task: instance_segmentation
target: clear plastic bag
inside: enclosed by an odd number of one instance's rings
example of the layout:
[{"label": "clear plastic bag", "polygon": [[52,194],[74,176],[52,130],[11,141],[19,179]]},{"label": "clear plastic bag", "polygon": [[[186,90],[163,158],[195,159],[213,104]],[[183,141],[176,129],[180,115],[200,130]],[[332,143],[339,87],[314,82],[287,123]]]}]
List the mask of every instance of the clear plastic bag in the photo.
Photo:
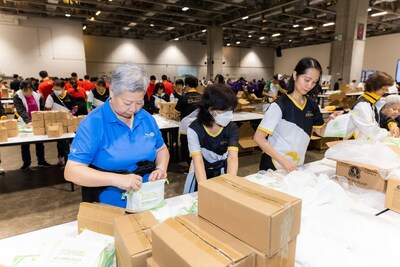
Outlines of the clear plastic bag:
[{"label": "clear plastic bag", "polygon": [[164,199],[164,192],[165,184],[167,180],[164,179],[151,182],[143,183],[141,188],[137,192],[131,191],[126,193],[127,199],[127,204],[126,208],[135,212],[139,212],[152,209],[161,203]]}]

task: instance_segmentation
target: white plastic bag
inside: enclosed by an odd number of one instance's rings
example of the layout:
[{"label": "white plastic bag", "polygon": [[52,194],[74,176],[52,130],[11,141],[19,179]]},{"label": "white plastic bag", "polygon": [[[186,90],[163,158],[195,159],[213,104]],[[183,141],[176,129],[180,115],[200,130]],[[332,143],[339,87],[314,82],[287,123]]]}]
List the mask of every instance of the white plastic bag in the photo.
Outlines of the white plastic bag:
[{"label": "white plastic bag", "polygon": [[139,212],[151,209],[155,207],[161,203],[164,199],[164,186],[167,179],[164,179],[151,182],[143,183],[141,188],[137,192],[132,191],[126,194],[127,198],[127,204],[126,208],[135,212]]},{"label": "white plastic bag", "polygon": [[347,113],[349,114],[344,114],[336,117],[335,119],[328,122],[325,130],[324,137],[334,137],[347,138],[353,135],[353,134],[355,130],[355,126],[353,122],[351,117],[351,113]]}]

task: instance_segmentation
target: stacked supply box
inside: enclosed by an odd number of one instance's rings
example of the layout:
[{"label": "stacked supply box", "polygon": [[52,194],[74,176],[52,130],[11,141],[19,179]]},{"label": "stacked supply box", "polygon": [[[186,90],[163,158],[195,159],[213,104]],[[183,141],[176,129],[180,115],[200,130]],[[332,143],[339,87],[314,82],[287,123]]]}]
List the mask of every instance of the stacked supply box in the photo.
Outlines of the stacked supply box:
[{"label": "stacked supply box", "polygon": [[33,111],[32,113],[31,111],[32,126],[32,130],[34,135],[45,135],[46,133],[44,119],[44,112],[38,111]]},{"label": "stacked supply box", "polygon": [[[14,119],[9,119],[11,120],[1,120],[0,123],[0,127],[2,127],[6,128],[7,133],[7,137],[17,137],[19,134],[18,121]],[[3,137],[4,139],[4,136]]]},{"label": "stacked supply box", "polygon": [[114,221],[114,230],[115,244],[117,263],[118,266],[127,267],[145,267],[147,258],[151,257],[152,253],[152,244],[150,228],[158,223],[158,222],[150,212],[143,212],[140,213],[117,217]]},{"label": "stacked supply box", "polygon": [[192,214],[188,214],[180,217],[171,218],[153,227],[151,232],[153,249],[152,258],[148,260],[148,266],[170,267],[173,266],[185,267],[192,266],[210,266],[214,267],[225,266],[244,266],[248,267],[255,266],[255,254],[254,250],[229,234],[202,218],[196,216]]},{"label": "stacked supply box", "polygon": [[390,178],[388,180],[386,194],[385,207],[393,211],[400,213],[400,179]]},{"label": "stacked supply box", "polygon": [[8,140],[7,128],[4,126],[0,126],[0,142],[7,142]]},{"label": "stacked supply box", "polygon": [[179,114],[175,111],[176,103],[177,102],[166,102],[162,103],[158,103],[159,105],[159,114],[165,118],[167,119],[176,120],[179,118]]},{"label": "stacked supply box", "polygon": [[226,174],[206,181],[199,184],[198,199],[198,215],[209,221],[240,240],[256,250],[257,258],[257,267],[284,267],[294,266],[295,251],[296,245],[296,238],[300,230],[301,210],[301,200],[281,192],[261,186],[236,176]]},{"label": "stacked supply box", "polygon": [[64,111],[36,111],[31,113],[32,115],[32,119],[33,135],[43,135],[47,134],[51,137],[58,137],[65,133],[72,133],[76,132],[79,124],[84,118],[86,116],[81,116],[75,117],[69,114]]}]

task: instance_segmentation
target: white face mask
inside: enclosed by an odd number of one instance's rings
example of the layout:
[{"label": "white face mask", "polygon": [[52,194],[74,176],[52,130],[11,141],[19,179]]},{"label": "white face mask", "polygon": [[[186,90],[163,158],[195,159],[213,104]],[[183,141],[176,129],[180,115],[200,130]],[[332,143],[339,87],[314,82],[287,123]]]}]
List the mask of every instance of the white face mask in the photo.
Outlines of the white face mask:
[{"label": "white face mask", "polygon": [[60,96],[62,93],[62,91],[60,90],[55,90],[53,91],[56,96]]},{"label": "white face mask", "polygon": [[219,114],[218,114],[215,116],[214,117],[215,122],[219,125],[223,127],[227,126],[232,119],[233,117],[233,111],[226,111],[226,112]]}]

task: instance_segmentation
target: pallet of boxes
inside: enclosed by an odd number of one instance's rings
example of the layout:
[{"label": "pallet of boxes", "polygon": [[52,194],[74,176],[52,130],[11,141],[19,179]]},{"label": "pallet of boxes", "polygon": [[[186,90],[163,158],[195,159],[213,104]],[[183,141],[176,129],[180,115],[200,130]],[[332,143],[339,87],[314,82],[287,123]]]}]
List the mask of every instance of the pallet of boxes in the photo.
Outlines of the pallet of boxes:
[{"label": "pallet of boxes", "polygon": [[236,108],[237,111],[253,112],[256,111],[256,107],[253,105],[249,105],[252,104],[262,103],[262,98],[258,98],[255,94],[249,94],[246,89],[243,91],[239,91],[237,94],[238,104]]},{"label": "pallet of boxes", "polygon": [[147,259],[147,266],[167,267],[174,266],[238,266],[271,267],[285,267],[294,266],[296,246],[296,238],[300,230],[301,208],[301,200],[278,191],[261,186],[237,176],[229,175],[222,175],[199,184],[198,199],[198,216],[191,214],[168,219],[156,225],[151,228],[152,256]]},{"label": "pallet of boxes", "polygon": [[0,142],[7,142],[9,137],[17,137],[19,134],[18,121],[14,119],[9,119],[11,120],[1,120],[0,123]]},{"label": "pallet of boxes", "polygon": [[80,116],[76,117],[69,114],[64,111],[37,111],[31,113],[32,119],[32,130],[34,135],[48,135],[48,137],[53,138],[59,137],[65,133],[72,133],[76,132],[79,124],[85,116]]},{"label": "pallet of boxes", "polygon": [[174,120],[178,120],[179,118],[179,114],[175,111],[176,103],[177,102],[165,102],[161,103],[158,103],[159,109],[159,115],[167,119]]}]

